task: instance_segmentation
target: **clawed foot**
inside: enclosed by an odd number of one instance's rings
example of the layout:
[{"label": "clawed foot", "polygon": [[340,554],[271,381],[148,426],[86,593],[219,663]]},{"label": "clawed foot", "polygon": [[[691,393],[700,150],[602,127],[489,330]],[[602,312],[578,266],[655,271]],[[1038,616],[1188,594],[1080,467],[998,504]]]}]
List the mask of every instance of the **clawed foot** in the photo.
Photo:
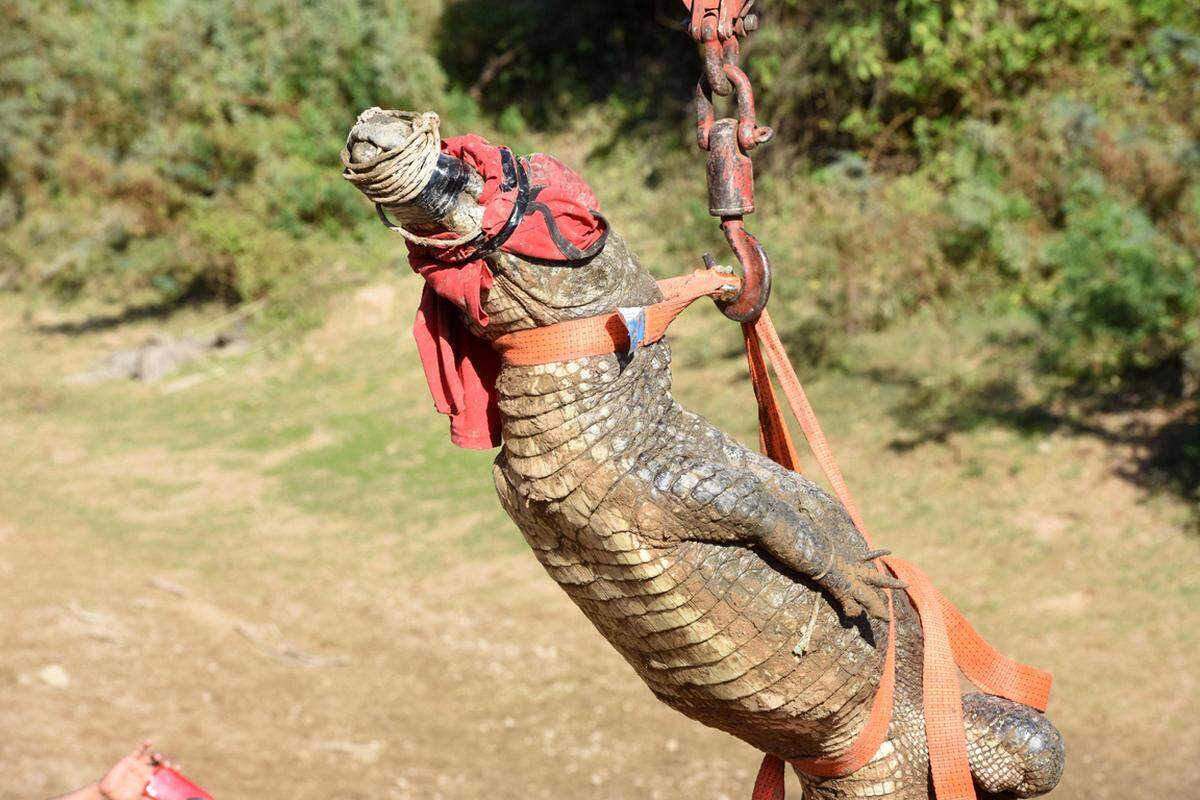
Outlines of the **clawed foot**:
[{"label": "clawed foot", "polygon": [[841,607],[846,617],[857,617],[865,611],[871,616],[883,620],[888,620],[888,605],[878,589],[885,588],[904,590],[908,584],[878,567],[874,560],[891,552],[887,550],[873,550],[854,562],[836,553],[828,570],[817,581],[829,592]]}]

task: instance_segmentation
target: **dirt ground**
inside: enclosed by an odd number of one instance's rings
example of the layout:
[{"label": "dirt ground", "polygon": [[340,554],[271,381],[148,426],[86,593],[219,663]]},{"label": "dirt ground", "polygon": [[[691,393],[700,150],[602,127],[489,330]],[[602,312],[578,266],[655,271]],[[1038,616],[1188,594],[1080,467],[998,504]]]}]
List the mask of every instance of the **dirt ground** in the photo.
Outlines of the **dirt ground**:
[{"label": "dirt ground", "polygon": [[[158,384],[73,385],[62,378],[161,328],[182,331],[210,324],[207,311],[68,334],[53,327],[54,314],[0,300],[0,800],[39,800],[85,783],[142,736],[150,736],[218,799],[360,800],[384,798],[747,798],[759,757],[749,747],[662,708],[533,560],[492,496],[487,455],[454,450],[431,409],[406,331],[417,292],[414,279],[347,290],[333,301],[328,323],[293,342],[203,364]],[[903,431],[886,410],[902,389],[862,377],[862,370],[816,380],[811,392],[880,541],[919,563],[1000,649],[1057,675],[1050,713],[1067,738],[1070,763],[1055,799],[1200,798],[1200,705],[1197,688],[1200,540],[1184,530],[1184,508],[1170,498],[1149,496],[1118,475],[1129,454],[1093,436],[1027,437],[993,426],[913,449],[888,447]],[[752,435],[752,401],[734,360],[701,370],[694,338],[677,348],[677,386],[684,401],[747,439]],[[936,363],[956,347],[954,335],[915,327],[860,341],[857,353],[863,364]],[[709,309],[691,311],[683,333],[715,324]],[[714,331],[718,353],[736,348],[735,331]]]}]

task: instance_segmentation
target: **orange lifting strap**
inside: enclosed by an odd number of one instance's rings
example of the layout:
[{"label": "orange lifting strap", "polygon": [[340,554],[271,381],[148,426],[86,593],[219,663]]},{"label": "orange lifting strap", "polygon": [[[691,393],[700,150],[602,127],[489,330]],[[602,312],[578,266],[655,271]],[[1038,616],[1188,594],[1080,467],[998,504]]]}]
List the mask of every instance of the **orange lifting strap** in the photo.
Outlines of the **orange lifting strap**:
[{"label": "orange lifting strap", "polygon": [[[982,690],[1045,711],[1052,681],[1051,674],[1010,660],[987,643],[917,566],[891,555],[877,560],[909,586],[905,591],[919,614],[924,637],[923,704],[933,789],[937,800],[972,800],[976,797],[968,761],[957,670]],[[799,471],[798,459],[765,366],[769,358],[792,411],[833,490],[870,547],[874,545],[810,403],[766,311],[756,321],[742,324],[751,379],[759,406],[760,442],[766,455],[792,471]],[[506,364],[536,365],[628,350],[629,338],[623,316],[614,313],[510,333],[493,342]],[[823,778],[843,777],[858,770],[874,758],[886,736],[891,717],[895,674],[895,614],[891,613],[883,672],[868,721],[848,751],[834,758],[793,759],[790,763],[805,775]],[[708,269],[658,282],[665,300],[647,307],[644,345],[658,341],[681,311],[700,297],[724,295],[738,278]],[[784,759],[767,753],[754,786],[753,800],[784,800]],[[888,605],[892,612],[892,592],[887,589]]]}]

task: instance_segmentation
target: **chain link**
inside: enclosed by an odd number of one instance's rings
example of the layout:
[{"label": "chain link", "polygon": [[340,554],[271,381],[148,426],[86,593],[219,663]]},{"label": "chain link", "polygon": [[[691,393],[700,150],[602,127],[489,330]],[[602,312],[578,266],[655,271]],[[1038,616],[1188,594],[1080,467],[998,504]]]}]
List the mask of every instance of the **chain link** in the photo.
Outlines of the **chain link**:
[{"label": "chain link", "polygon": [[[740,38],[757,29],[758,17],[749,13],[755,0],[682,0],[691,14],[684,27],[701,47],[704,67],[696,87],[697,142],[701,150],[708,153],[707,175],[710,213],[721,218],[722,231],[743,272],[741,287],[736,295],[718,303],[725,316],[744,322],[751,322],[760,316],[769,297],[771,278],[770,264],[759,242],[745,227],[743,216],[754,211],[753,167],[749,157],[750,152],[773,137],[773,129],[758,124],[752,82],[740,65]],[[716,119],[714,96],[732,97],[739,117]]]}]

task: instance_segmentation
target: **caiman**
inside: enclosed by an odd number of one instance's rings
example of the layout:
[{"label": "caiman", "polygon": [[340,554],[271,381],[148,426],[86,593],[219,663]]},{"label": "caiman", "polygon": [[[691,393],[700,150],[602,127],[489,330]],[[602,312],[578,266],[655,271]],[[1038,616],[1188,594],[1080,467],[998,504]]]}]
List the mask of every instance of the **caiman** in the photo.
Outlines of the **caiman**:
[{"label": "caiman", "polygon": [[[504,366],[496,378],[503,443],[492,467],[499,499],[546,570],[659,699],[682,714],[783,758],[830,757],[846,751],[863,727],[880,681],[888,629],[884,587],[898,583],[875,568],[872,553],[840,504],[810,480],[743,446],[672,397],[671,346],[665,338],[631,353],[594,356],[535,366]],[[662,298],[655,281],[616,231],[610,231],[598,252],[568,263],[551,263],[499,250],[485,256],[494,280],[482,299],[487,325],[463,317],[473,334],[488,341],[508,332],[657,303]],[[823,779],[800,775],[807,797],[924,799],[932,796],[922,708],[922,633],[917,614],[903,592],[894,592],[896,679],[893,712],[886,739],[868,764],[847,777]],[[1063,739],[1044,714],[996,696],[973,692],[962,698],[971,775],[984,794],[1031,798],[1054,788],[1064,765]],[[465,167],[466,178],[385,208],[388,216],[415,231],[466,231],[480,221],[482,177]],[[409,123],[393,114],[370,110],[351,129],[343,159],[350,165],[368,163],[407,140]]]}]

